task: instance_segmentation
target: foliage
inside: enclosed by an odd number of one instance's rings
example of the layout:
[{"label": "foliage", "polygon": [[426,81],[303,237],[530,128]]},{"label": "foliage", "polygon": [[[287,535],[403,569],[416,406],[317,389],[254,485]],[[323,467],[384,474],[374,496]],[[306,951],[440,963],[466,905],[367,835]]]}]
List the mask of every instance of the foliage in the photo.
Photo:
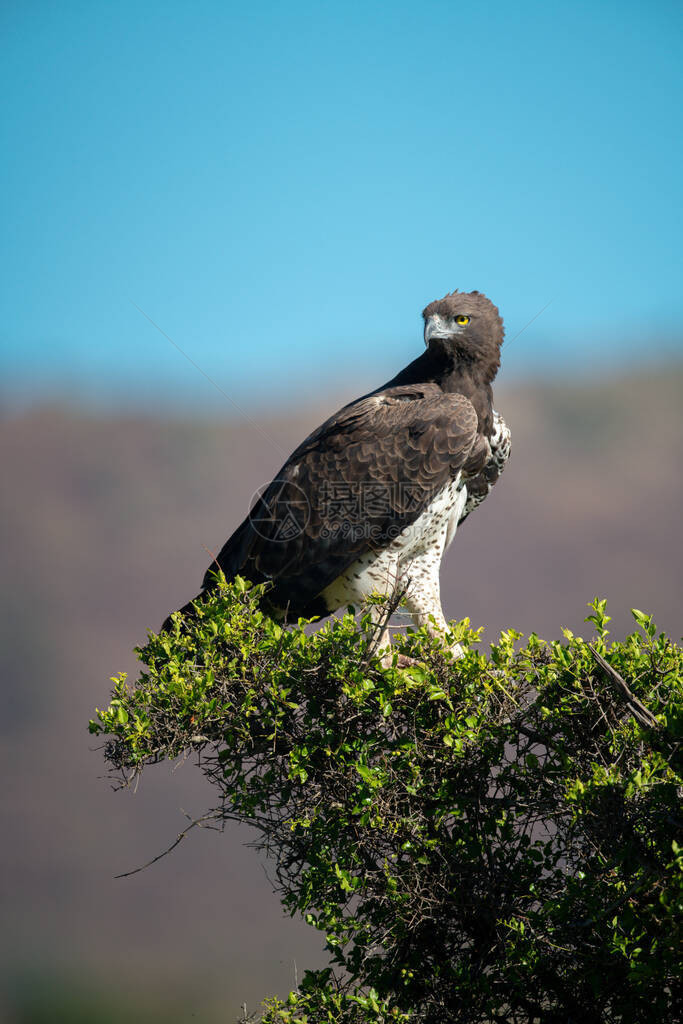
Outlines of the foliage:
[{"label": "foliage", "polygon": [[239,580],[221,587],[187,624],[176,617],[173,632],[155,636],[138,652],[145,669],[132,689],[119,676],[110,705],[91,725],[91,731],[108,737],[105,757],[127,783],[149,764],[191,751],[220,794],[214,819],[250,822],[275,861],[277,884],[285,906],[325,933],[334,969],[309,975],[288,1001],[267,1003],[263,1024],[378,1024],[391,1021],[530,1024],[674,1020],[681,967],[680,735],[683,650],[657,631],[649,616],[636,611],[637,633],[609,645],[605,601],[594,601],[589,619],[596,633],[591,645],[566,631],[566,642],[546,644],[533,634],[520,649],[521,635],[509,629],[485,657],[467,620],[452,628],[465,654],[456,661],[422,629],[395,638],[396,649],[416,660],[406,668],[381,666],[368,616],[360,629],[351,613],[308,635],[304,625],[284,629],[259,611],[260,589]]}]

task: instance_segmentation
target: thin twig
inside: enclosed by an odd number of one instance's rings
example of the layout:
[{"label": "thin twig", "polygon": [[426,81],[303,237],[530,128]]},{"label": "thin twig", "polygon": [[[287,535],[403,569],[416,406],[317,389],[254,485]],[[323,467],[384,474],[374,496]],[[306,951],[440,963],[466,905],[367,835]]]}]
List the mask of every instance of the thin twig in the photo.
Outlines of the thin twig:
[{"label": "thin twig", "polygon": [[205,821],[217,817],[216,812],[212,811],[199,818],[192,820],[189,826],[179,834],[174,842],[165,850],[141,866],[131,870],[114,876],[116,879],[129,877],[146,869],[174,850],[190,831],[196,826],[200,826]]},{"label": "thin twig", "polygon": [[639,701],[623,678],[597,651],[592,644],[587,644],[597,662],[626,701],[627,706],[630,712],[640,724],[653,729],[659,729],[660,725],[654,715]]}]

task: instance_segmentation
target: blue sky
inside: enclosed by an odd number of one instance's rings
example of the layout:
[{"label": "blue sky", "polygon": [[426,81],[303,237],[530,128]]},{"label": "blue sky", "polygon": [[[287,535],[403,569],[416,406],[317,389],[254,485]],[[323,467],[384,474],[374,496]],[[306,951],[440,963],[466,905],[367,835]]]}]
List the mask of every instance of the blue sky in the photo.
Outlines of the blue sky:
[{"label": "blue sky", "polygon": [[54,391],[111,407],[132,403],[224,407],[225,400],[131,303],[137,303],[229,396],[296,397],[314,388],[375,386],[420,352],[420,309],[454,287],[485,290],[501,308],[510,338],[547,304],[552,303],[504,354],[504,373],[520,376],[539,369],[579,371],[657,355],[683,338],[680,198],[683,10],[678,3],[606,2],[296,2],[38,2],[14,0],[1,6],[2,184],[2,395],[29,401]]}]

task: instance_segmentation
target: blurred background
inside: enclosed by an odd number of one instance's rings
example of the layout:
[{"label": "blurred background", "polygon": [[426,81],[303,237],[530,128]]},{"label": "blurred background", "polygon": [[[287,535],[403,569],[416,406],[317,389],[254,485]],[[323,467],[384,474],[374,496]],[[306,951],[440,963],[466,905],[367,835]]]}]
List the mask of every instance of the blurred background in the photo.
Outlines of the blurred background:
[{"label": "blurred background", "polygon": [[445,613],[485,626],[488,639],[507,626],[558,638],[564,625],[581,632],[591,597],[607,596],[616,638],[631,630],[630,606],[643,608],[676,637],[681,633],[683,302],[681,283],[681,6],[674,2],[437,2],[256,3],[9,0],[0,7],[2,114],[2,379],[0,386],[2,589],[2,929],[0,935],[0,1019],[10,1022],[230,1021],[269,994],[288,992],[305,968],[325,963],[318,935],[283,915],[247,830],[194,831],[167,859],[126,880],[113,877],[157,855],[213,797],[191,762],[149,770],[137,792],[113,792],[86,722],[108,699],[111,674],[137,671],[133,647],[197,590],[205,566],[295,444],[338,406],[387,380],[422,350],[420,309],[453,288],[483,290],[501,307],[507,333],[495,401],[513,430],[513,457],[495,492],[459,534],[442,571]]}]

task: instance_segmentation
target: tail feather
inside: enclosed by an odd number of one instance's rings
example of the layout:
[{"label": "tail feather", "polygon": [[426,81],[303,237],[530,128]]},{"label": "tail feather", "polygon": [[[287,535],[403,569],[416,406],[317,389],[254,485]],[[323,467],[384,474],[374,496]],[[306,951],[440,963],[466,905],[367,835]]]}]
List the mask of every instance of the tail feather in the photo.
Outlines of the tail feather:
[{"label": "tail feather", "polygon": [[215,574],[219,569],[224,575],[227,582],[231,582],[242,570],[248,558],[250,549],[254,542],[255,536],[251,521],[247,518],[242,523],[232,534],[206,571],[202,584],[203,590],[209,589],[215,585]]},{"label": "tail feather", "polygon": [[[216,587],[216,573],[219,569],[224,575],[227,582],[232,582],[244,567],[256,535],[248,517],[232,535],[207,570],[203,580],[201,593],[178,610],[185,620],[191,620],[196,617],[195,603],[204,601],[208,593]],[[172,613],[164,620],[160,631],[169,631],[173,629]]]}]

